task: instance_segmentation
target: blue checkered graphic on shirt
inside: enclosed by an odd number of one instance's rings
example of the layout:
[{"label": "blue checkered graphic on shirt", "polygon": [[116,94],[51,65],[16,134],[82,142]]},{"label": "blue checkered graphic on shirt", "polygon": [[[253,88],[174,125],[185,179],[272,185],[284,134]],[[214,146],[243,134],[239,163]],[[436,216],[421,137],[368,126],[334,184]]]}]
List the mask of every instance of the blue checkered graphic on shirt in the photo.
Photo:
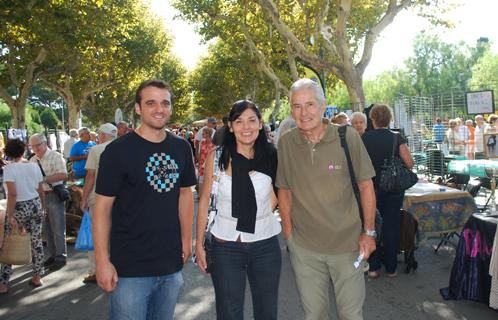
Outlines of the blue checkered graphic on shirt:
[{"label": "blue checkered graphic on shirt", "polygon": [[179,179],[178,166],[175,160],[171,158],[171,156],[164,153],[155,153],[151,156],[150,156],[145,169],[146,175],[147,180],[154,190],[160,193],[164,192],[168,192],[174,189],[175,185]]}]

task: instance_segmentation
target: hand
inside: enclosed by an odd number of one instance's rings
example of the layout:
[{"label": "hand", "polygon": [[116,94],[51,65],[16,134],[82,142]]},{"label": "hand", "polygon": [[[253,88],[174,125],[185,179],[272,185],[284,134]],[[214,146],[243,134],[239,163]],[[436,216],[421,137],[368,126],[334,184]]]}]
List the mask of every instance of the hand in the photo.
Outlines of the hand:
[{"label": "hand", "polygon": [[187,247],[189,248],[183,248],[182,251],[182,259],[184,264],[186,263],[191,256],[192,255],[192,251],[191,247]]},{"label": "hand", "polygon": [[367,260],[373,251],[374,252],[376,249],[376,245],[375,238],[364,234],[361,234],[359,240],[359,251],[364,253],[364,260]]},{"label": "hand", "polygon": [[104,291],[108,293],[112,292],[116,288],[118,280],[118,276],[115,268],[110,261],[107,261],[103,263],[97,263],[96,268],[97,283]]},{"label": "hand", "polygon": [[288,227],[284,226],[283,229],[283,235],[285,240],[288,240],[292,233],[292,227],[290,226]]},{"label": "hand", "polygon": [[12,216],[9,217],[9,222],[12,229],[17,229],[19,232],[20,230],[18,228],[18,225],[16,219]]},{"label": "hand", "polygon": [[202,244],[200,246],[196,246],[195,257],[196,255],[196,262],[199,268],[202,272],[206,273],[207,264],[206,259],[206,254]]},{"label": "hand", "polygon": [[82,199],[80,204],[80,208],[82,212],[85,212],[85,208],[86,209],[88,208],[87,203],[87,201],[83,199]]}]

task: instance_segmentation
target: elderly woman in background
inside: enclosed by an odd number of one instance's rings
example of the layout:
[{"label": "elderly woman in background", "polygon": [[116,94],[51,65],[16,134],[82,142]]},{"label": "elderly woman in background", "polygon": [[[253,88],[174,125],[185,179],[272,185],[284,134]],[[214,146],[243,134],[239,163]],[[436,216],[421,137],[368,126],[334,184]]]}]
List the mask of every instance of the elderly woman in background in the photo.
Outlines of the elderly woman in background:
[{"label": "elderly woman in background", "polygon": [[351,120],[351,124],[353,127],[358,133],[361,137],[364,134],[367,127],[367,119],[365,114],[361,112],[354,112],[352,115]]},{"label": "elderly woman in background", "polygon": [[396,144],[394,155],[402,159],[406,166],[411,169],[414,163],[404,137],[403,136],[388,129],[388,127],[392,119],[392,111],[387,105],[376,105],[372,107],[369,115],[372,120],[374,129],[364,133],[362,138],[375,170],[376,176],[373,178],[376,196],[377,207],[383,219],[382,232],[382,245],[369,257],[370,270],[368,274],[371,279],[379,277],[379,271],[381,267],[381,257],[384,256],[384,260],[387,276],[392,278],[397,275],[397,254],[399,249],[401,216],[400,211],[404,197],[404,191],[393,193],[381,190],[378,186],[382,166],[385,160],[392,157],[393,148],[393,144]]},{"label": "elderly woman in background", "polygon": [[[44,193],[42,187],[43,177],[39,166],[35,163],[29,163],[23,156],[25,149],[25,143],[17,139],[13,139],[8,141],[5,147],[5,154],[12,160],[4,169],[4,179],[7,189],[7,212],[5,224],[5,234],[10,234],[13,228],[24,229],[30,233],[34,275],[29,283],[35,287],[39,287],[43,284],[41,278],[44,273],[44,261],[42,239],[42,223],[44,216]],[[9,280],[12,273],[12,265],[3,264],[0,273],[0,293],[7,293]]]},{"label": "elderly woman in background", "polygon": [[464,149],[464,146],[465,142],[461,132],[458,124],[458,120],[452,118],[449,122],[449,128],[446,133],[446,141],[448,145],[448,149],[450,154],[459,155],[461,155]]},{"label": "elderly woman in background", "polygon": [[274,144],[277,148],[278,146],[278,141],[283,135],[291,130],[296,127],[296,124],[294,119],[290,116],[289,116],[282,121],[279,126],[277,133],[274,138]]}]

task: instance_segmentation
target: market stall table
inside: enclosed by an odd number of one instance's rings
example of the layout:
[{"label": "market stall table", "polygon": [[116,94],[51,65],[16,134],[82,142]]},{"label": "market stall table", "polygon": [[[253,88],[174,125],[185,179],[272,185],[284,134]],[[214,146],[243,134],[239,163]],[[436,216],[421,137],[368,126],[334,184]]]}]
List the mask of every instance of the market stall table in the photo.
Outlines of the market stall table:
[{"label": "market stall table", "polygon": [[491,285],[491,277],[489,273],[490,262],[493,251],[498,251],[498,248],[493,248],[493,243],[497,227],[498,219],[498,214],[490,215],[475,213],[470,217],[463,227],[451,273],[449,287],[441,289],[440,292],[445,299],[464,299],[476,301],[489,304]]},{"label": "market stall table", "polygon": [[473,198],[468,192],[427,182],[419,182],[415,185],[406,191],[403,205],[403,209],[409,212],[418,222],[419,230],[424,234],[435,234],[444,235],[436,250],[452,236],[456,231],[460,231],[462,227],[472,213],[477,212],[476,204]]}]

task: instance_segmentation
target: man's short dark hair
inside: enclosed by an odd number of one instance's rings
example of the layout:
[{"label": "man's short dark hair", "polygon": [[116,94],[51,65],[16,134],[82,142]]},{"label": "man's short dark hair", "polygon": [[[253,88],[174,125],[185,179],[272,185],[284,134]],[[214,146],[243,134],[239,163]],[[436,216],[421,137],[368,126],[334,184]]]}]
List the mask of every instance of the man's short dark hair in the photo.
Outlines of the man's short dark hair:
[{"label": "man's short dark hair", "polygon": [[436,117],[435,121],[436,119],[436,123],[441,123],[441,118],[437,117]]},{"label": "man's short dark hair", "polygon": [[136,92],[135,97],[135,102],[140,105],[141,101],[141,93],[145,88],[150,87],[154,87],[162,89],[166,89],[170,94],[172,97],[172,92],[171,87],[169,84],[162,80],[158,79],[150,79],[142,82],[139,86]]},{"label": "man's short dark hair", "polygon": [[18,139],[10,139],[6,144],[4,149],[5,155],[6,155],[10,158],[19,158],[24,154],[25,150],[25,144],[22,140]]}]

